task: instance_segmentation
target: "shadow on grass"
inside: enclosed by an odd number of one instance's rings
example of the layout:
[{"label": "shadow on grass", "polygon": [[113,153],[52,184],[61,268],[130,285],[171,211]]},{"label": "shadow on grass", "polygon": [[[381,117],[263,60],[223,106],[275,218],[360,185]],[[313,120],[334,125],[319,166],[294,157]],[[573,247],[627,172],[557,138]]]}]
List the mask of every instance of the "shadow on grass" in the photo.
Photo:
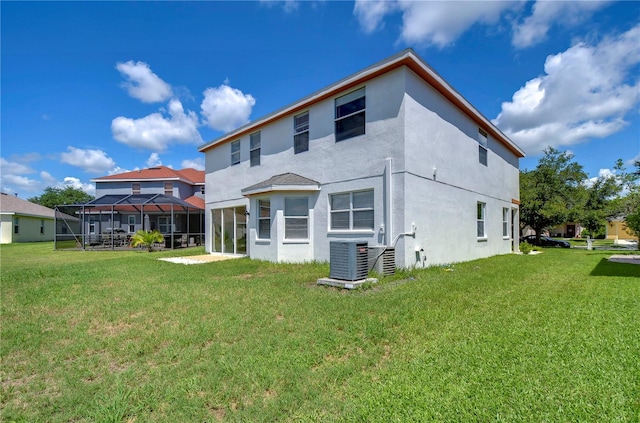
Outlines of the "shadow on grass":
[{"label": "shadow on grass", "polygon": [[607,276],[640,277],[640,266],[636,264],[612,262],[603,257],[590,274],[592,276]]}]

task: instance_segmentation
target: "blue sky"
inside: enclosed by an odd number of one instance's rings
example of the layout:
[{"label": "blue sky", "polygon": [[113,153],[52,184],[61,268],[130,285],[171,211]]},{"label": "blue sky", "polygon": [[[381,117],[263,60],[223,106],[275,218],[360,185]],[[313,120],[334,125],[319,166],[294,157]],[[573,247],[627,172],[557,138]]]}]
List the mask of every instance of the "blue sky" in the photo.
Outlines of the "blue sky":
[{"label": "blue sky", "polygon": [[630,168],[640,155],[640,2],[554,1],[520,2],[292,1],[280,2],[1,2],[1,191],[27,198],[39,195],[46,186],[74,186],[94,194],[91,178],[157,165],[204,168],[204,157],[196,148],[234,128],[269,113],[410,46],[474,106],[495,123],[528,154],[519,167],[530,170],[537,164],[541,151],[549,145],[572,153],[591,178],[609,173],[618,157]]}]

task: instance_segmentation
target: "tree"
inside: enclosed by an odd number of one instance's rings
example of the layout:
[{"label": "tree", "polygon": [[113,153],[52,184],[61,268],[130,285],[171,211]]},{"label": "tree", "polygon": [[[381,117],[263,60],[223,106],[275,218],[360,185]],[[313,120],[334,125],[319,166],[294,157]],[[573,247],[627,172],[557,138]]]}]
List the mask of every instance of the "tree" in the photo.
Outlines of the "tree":
[{"label": "tree", "polygon": [[160,243],[164,242],[164,238],[161,232],[157,230],[150,231],[142,230],[138,230],[131,238],[131,246],[134,247],[143,246],[147,246],[149,252],[153,252],[153,243]]},{"label": "tree", "polygon": [[608,217],[613,217],[620,213],[615,209],[620,208],[616,200],[625,187],[631,188],[634,181],[637,177],[634,173],[627,173],[621,159],[619,159],[614,166],[614,173],[611,175],[601,175],[589,186],[585,188],[585,202],[583,208],[584,212],[579,219],[581,223],[592,235],[598,232],[603,228]]},{"label": "tree", "polygon": [[[625,216],[624,221],[629,231],[637,238],[638,244],[638,250],[640,250],[640,184],[635,183],[631,185],[629,194],[621,199],[621,214]],[[635,176],[634,182],[640,178],[640,160],[635,162],[636,171],[632,174]]]},{"label": "tree", "polygon": [[[64,188],[52,187],[46,187],[42,195],[35,197],[29,198],[28,201],[47,207],[52,208],[65,205],[85,203],[94,199],[93,196],[79,189],[69,186]],[[59,207],[59,210],[68,214],[73,214],[75,210],[73,208],[63,207]]]},{"label": "tree", "polygon": [[587,177],[581,165],[573,161],[573,155],[548,147],[535,169],[521,171],[520,178],[520,224],[530,226],[536,233],[537,238],[541,235],[543,231],[570,220],[575,220],[580,214],[580,205],[583,201],[583,188],[581,184]]}]

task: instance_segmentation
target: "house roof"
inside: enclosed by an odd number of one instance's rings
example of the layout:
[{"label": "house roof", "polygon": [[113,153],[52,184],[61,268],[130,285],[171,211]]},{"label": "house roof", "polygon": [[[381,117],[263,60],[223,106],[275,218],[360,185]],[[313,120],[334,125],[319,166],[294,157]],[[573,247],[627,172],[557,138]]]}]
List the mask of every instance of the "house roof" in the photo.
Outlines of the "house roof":
[{"label": "house roof", "polygon": [[266,180],[245,188],[240,191],[245,196],[246,196],[275,191],[316,191],[320,190],[320,186],[319,182],[315,181],[293,173],[283,173],[285,174],[276,175]]},{"label": "house roof", "polygon": [[186,202],[201,209],[205,209],[205,203],[204,199],[201,198],[194,195],[189,197],[183,200]]},{"label": "house roof", "polygon": [[202,201],[202,206],[198,205],[196,201],[186,201],[176,197],[159,194],[134,194],[124,195],[108,194],[95,199],[86,203],[73,205],[90,209],[109,210],[112,208],[117,211],[122,209],[123,211],[140,210],[135,208],[141,206],[148,207],[152,206],[159,211],[164,211],[171,210],[172,206],[177,206],[185,210],[190,209],[204,209],[204,201]]},{"label": "house roof", "polygon": [[146,181],[152,180],[157,181],[161,180],[168,181],[178,180],[183,181],[192,185],[204,185],[205,179],[205,172],[191,168],[177,170],[164,166],[157,166],[123,173],[105,176],[97,178],[91,179],[92,182],[130,181],[134,182],[143,180]]},{"label": "house roof", "polygon": [[524,151],[518,146],[449,84],[411,49],[407,49],[318,91],[300,100],[226,134],[220,137],[202,145],[198,148],[200,152],[205,152],[218,145],[232,141],[277,120],[302,111],[319,102],[333,97],[346,90],[352,89],[366,82],[403,66],[407,67],[446,98],[474,121],[494,138],[517,156],[521,158],[525,156]]},{"label": "house roof", "polygon": [[57,213],[57,217],[64,217],[65,219],[78,220],[76,218],[47,207],[39,205],[5,193],[1,193],[0,198],[0,214],[20,215],[54,219]]}]

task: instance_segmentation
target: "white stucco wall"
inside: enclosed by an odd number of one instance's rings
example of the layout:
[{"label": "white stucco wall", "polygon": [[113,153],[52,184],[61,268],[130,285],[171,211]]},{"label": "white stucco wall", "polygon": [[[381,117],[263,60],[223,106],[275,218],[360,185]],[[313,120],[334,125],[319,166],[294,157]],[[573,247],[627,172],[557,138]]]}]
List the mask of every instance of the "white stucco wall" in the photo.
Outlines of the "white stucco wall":
[{"label": "white stucco wall", "polygon": [[[231,142],[215,146],[206,152],[206,250],[211,251],[211,209],[242,205],[254,210],[256,201],[242,196],[241,190],[279,174],[290,172],[319,182],[321,190],[310,194],[310,243],[287,243],[282,238],[284,223],[282,213],[286,193],[270,192],[272,216],[272,240],[256,241],[257,218],[253,212],[248,220],[250,257],[276,261],[328,260],[330,240],[365,240],[371,245],[389,243],[397,237],[396,262],[401,267],[449,263],[511,252],[511,242],[502,238],[502,207],[514,207],[511,201],[518,198],[518,159],[496,140],[489,138],[488,167],[479,163],[476,136],[479,126],[405,66],[366,82],[366,134],[338,142],[334,138],[334,97],[314,104],[309,109],[310,130],[309,151],[296,155],[293,151],[293,114],[261,127],[261,164],[252,168],[249,164],[249,133],[241,138],[241,163],[230,167]],[[329,230],[329,194],[374,189],[374,231],[334,232]],[[476,235],[476,204],[479,200],[487,204],[487,241],[478,242]],[[385,214],[385,163],[391,163],[391,222]],[[412,223],[418,227],[414,237],[397,236],[402,233],[411,231]],[[386,235],[381,234],[381,225],[385,225]],[[416,247],[425,253],[415,254]],[[434,166],[437,170],[435,181],[433,175]],[[356,86],[341,95],[361,87]]]}]

